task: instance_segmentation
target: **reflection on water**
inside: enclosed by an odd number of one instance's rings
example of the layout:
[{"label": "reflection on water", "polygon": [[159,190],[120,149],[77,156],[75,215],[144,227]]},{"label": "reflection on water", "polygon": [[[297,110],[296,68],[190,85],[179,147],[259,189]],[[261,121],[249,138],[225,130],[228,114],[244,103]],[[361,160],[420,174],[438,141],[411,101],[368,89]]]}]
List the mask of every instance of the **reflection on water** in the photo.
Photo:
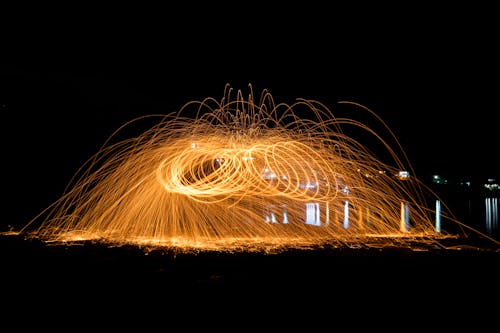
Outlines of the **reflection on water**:
[{"label": "reflection on water", "polygon": [[315,225],[319,226],[320,224],[321,226],[320,217],[320,210],[319,203],[315,202],[317,203],[306,203],[306,224]]},{"label": "reflection on water", "polygon": [[435,214],[436,218],[435,223],[435,228],[437,232],[441,232],[441,202],[440,200],[436,200]]},{"label": "reflection on water", "polygon": [[[447,202],[457,219],[464,224],[500,240],[500,232],[498,218],[498,211],[499,205],[498,198],[494,197],[479,198],[464,198],[452,200]],[[341,217],[343,228],[348,229],[350,226],[350,211],[352,207],[347,199],[343,204],[343,215],[335,214],[330,217],[330,208],[327,203],[324,208],[325,211],[323,215],[320,204],[316,202],[305,203],[305,223],[311,225],[319,226],[328,225],[332,222],[338,222]],[[278,206],[272,205],[268,206],[264,215],[266,222],[288,224],[289,220],[287,206],[283,204]],[[441,200],[435,200],[435,230],[440,233],[443,229],[452,229],[452,225],[448,224],[441,214],[442,204]],[[400,231],[407,231],[411,228],[410,217],[410,208],[408,202],[401,202],[400,223]],[[369,211],[363,214],[360,210],[357,218],[369,220],[371,215]]]},{"label": "reflection on water", "polygon": [[346,201],[344,203],[344,214],[343,227],[347,229],[349,226],[349,203],[350,202]]},{"label": "reflection on water", "polygon": [[408,202],[401,202],[401,212],[400,231],[404,232],[408,231],[410,227],[409,210],[409,206]]},{"label": "reflection on water", "polygon": [[495,233],[498,229],[498,198],[485,198],[485,228],[487,232],[491,235]]},{"label": "reflection on water", "polygon": [[[306,203],[304,208],[305,216],[299,216],[299,220],[308,225],[317,226],[328,226],[332,224],[337,225],[342,218],[342,228],[347,229],[351,227],[351,219],[354,218],[356,223],[361,226],[372,221],[372,213],[369,208],[361,208],[355,209],[348,200],[343,200],[343,212],[341,217],[334,207],[331,221],[331,208],[329,203],[310,202]],[[287,204],[271,204],[265,207],[264,214],[264,219],[266,223],[283,224],[289,224],[288,209]],[[407,232],[411,230],[410,207],[409,201],[400,201],[399,231],[403,232]],[[441,215],[440,200],[436,201],[436,229],[439,233],[441,230],[440,221]],[[354,209],[354,217],[350,212]],[[337,208],[342,210],[342,206]],[[297,218],[295,216],[290,218]]]},{"label": "reflection on water", "polygon": [[497,197],[483,197],[481,198],[477,197],[475,198],[465,198],[453,200],[451,202],[451,208],[453,212],[459,220],[469,226],[487,234],[488,235],[496,239],[500,240],[500,230],[498,226],[498,213],[499,203]]}]

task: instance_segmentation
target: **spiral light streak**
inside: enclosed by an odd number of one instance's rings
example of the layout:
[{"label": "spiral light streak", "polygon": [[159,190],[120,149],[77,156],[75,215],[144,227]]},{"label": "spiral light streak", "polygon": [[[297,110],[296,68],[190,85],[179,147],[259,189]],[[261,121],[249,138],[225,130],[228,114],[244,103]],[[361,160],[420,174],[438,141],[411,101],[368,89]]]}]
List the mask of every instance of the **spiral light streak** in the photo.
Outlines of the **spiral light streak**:
[{"label": "spiral light streak", "polygon": [[[179,112],[163,116],[159,123],[139,136],[111,144],[109,140],[79,171],[61,198],[26,225],[22,231],[49,241],[61,242],[87,240],[186,249],[244,250],[323,244],[350,244],[376,237],[403,242],[419,237],[440,237],[433,226],[434,216],[425,201],[427,191],[415,178],[404,182],[396,176],[399,170],[408,170],[408,161],[400,159],[383,138],[367,126],[352,119],[338,118],[324,105],[316,101],[299,99],[292,105],[275,103],[270,93],[265,89],[255,101],[251,85],[247,98],[227,85],[221,101],[211,98],[187,103]],[[365,145],[342,133],[345,125],[362,129],[386,148],[393,161],[383,164]],[[410,209],[410,228],[401,231],[401,202],[407,202]],[[298,118],[296,109],[307,110],[307,119]],[[184,112],[195,110],[196,117],[183,116]],[[370,111],[354,103],[354,107]]]}]

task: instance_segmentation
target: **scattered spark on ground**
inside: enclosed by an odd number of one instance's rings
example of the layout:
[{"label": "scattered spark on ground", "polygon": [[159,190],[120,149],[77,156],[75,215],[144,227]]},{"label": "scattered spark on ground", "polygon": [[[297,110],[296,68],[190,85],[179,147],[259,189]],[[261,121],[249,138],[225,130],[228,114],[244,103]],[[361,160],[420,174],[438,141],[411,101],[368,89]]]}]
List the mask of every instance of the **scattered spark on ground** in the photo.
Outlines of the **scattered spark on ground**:
[{"label": "scattered spark on ground", "polygon": [[[389,245],[411,243],[417,239],[430,244],[454,235],[436,229],[436,214],[442,215],[449,220],[456,220],[445,206],[437,213],[430,204],[436,195],[412,175],[411,165],[393,133],[373,111],[352,101],[342,103],[370,115],[380,123],[397,145],[397,151],[368,125],[354,119],[338,117],[325,105],[315,100],[298,99],[292,104],[276,103],[268,90],[256,97],[250,84],[248,97],[227,85],[221,100],[213,98],[188,102],[179,111],[162,116],[156,125],[136,137],[112,143],[113,136],[140,118],[121,126],[76,174],[61,197],[22,228],[18,233],[57,243],[95,241],[111,244],[132,244],[157,248],[165,248],[231,251],[241,250],[245,251],[330,244],[336,246],[353,246],[373,243]],[[358,140],[345,134],[345,128],[355,128],[364,132],[386,150],[392,161],[385,162]],[[194,111],[195,117],[186,116]]]}]

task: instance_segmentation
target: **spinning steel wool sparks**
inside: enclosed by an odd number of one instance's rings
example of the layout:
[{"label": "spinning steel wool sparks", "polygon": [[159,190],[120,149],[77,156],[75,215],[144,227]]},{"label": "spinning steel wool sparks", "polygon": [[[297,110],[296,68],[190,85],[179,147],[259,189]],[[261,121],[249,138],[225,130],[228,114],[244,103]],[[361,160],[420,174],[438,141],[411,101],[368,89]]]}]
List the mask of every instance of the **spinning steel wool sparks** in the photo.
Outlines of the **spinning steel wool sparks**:
[{"label": "spinning steel wool sparks", "polygon": [[[407,160],[402,160],[382,137],[366,125],[353,119],[338,118],[323,104],[315,100],[299,99],[293,104],[276,104],[268,91],[264,90],[257,100],[250,85],[248,97],[227,85],[221,100],[210,98],[185,104],[180,111],[163,116],[159,123],[139,136],[111,144],[109,140],[79,171],[61,198],[27,224],[21,231],[48,241],[62,242],[93,240],[112,243],[187,249],[246,250],[323,244],[350,244],[378,237],[402,243],[420,237],[430,239],[443,236],[434,228],[435,212],[427,207],[430,192],[415,178],[407,178],[400,170],[411,170]],[[344,133],[345,126],[360,129],[383,146],[393,160],[384,164],[367,147]],[[354,103],[344,103],[367,112],[386,126],[371,110]],[[308,116],[299,118],[297,110],[305,111]],[[183,116],[188,112],[196,111],[194,117]]]}]

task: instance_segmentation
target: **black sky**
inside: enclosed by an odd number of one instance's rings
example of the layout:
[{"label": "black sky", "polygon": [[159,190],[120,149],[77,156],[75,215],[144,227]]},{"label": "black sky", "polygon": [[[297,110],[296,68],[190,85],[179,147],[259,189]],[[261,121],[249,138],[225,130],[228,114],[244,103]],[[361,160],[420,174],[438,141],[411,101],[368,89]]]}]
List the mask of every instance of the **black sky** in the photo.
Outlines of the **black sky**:
[{"label": "black sky", "polygon": [[102,20],[98,27],[93,20],[74,20],[71,16],[53,26],[40,25],[15,38],[15,43],[3,46],[5,61],[1,62],[0,85],[2,118],[3,166],[12,202],[27,201],[34,211],[18,208],[13,214],[27,217],[57,197],[78,167],[91,156],[113,131],[125,122],[141,115],[175,112],[188,101],[222,96],[225,84],[244,91],[251,83],[255,91],[268,89],[277,102],[293,103],[296,98],[316,99],[334,110],[338,101],[346,100],[363,104],[378,114],[396,134],[419,176],[424,177],[436,172],[451,177],[497,177],[500,169],[497,156],[498,128],[496,122],[499,68],[492,21],[487,19],[488,10],[484,9],[404,10],[388,17],[373,15],[370,20],[362,19],[357,11],[326,11],[320,8],[286,14],[262,9],[254,16],[227,15],[195,17],[184,11],[181,20],[171,21],[178,16],[172,9],[163,20],[156,16],[142,18],[140,22],[129,16],[117,22]]}]

